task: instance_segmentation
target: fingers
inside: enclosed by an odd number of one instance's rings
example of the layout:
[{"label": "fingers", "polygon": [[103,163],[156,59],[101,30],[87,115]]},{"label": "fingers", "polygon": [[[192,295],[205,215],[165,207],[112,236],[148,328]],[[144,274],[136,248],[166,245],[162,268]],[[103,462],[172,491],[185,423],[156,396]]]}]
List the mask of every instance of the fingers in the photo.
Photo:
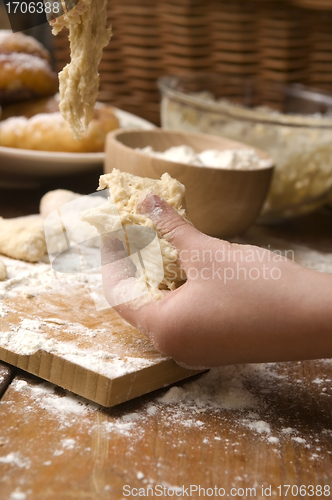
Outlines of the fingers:
[{"label": "fingers", "polygon": [[122,241],[115,237],[107,234],[103,239],[103,243],[101,247],[101,261],[102,267],[103,285],[105,297],[109,304],[113,307],[125,302],[132,300],[146,291],[141,286],[146,286],[144,281],[136,278],[137,268],[132,260],[129,256]]},{"label": "fingers", "polygon": [[144,200],[139,203],[137,207],[138,212],[147,215],[155,224],[158,230],[162,236],[180,251],[188,249],[197,239],[205,236],[191,225],[188,221],[179,215],[172,207],[156,194],[152,193],[148,193]]}]

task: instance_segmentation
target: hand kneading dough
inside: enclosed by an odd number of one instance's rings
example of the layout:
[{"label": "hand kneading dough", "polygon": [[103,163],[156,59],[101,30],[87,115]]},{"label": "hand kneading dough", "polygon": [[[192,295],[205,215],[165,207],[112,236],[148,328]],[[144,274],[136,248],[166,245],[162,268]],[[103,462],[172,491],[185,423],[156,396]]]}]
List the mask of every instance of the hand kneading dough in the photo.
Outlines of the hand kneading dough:
[{"label": "hand kneading dough", "polygon": [[0,261],[0,281],[4,281],[7,277],[7,272],[5,263],[1,260]]},{"label": "hand kneading dough", "polygon": [[[103,49],[109,42],[111,35],[111,28],[106,28],[107,12],[107,0],[79,0],[76,5],[71,2],[70,6],[75,5],[64,15],[49,21],[53,27],[52,34],[57,35],[64,26],[68,27],[71,53],[71,61],[62,71],[59,75],[60,91],[61,98],[60,109],[65,120],[69,122],[76,139],[80,138],[85,133],[93,115],[94,107],[98,92],[99,81],[98,66],[101,59]],[[61,5],[66,6],[63,0]]]},{"label": "hand kneading dough", "polygon": [[15,219],[6,219],[0,218],[0,253],[9,257],[30,262],[39,262],[46,253],[46,245],[42,219],[31,218],[26,217]]},{"label": "hand kneading dough", "polygon": [[[176,249],[166,240],[159,235],[155,225],[151,219],[144,215],[137,213],[137,202],[146,194],[150,191],[158,195],[170,204],[181,216],[185,216],[185,211],[182,205],[185,192],[185,188],[180,182],[172,178],[168,173],[163,174],[160,180],[155,180],[147,178],[143,178],[114,169],[111,173],[100,176],[99,189],[109,188],[113,196],[118,212],[122,226],[131,225],[142,225],[152,228],[156,231],[158,236],[163,260],[164,272],[164,278],[158,288],[168,288],[172,290],[184,282],[183,275],[177,263],[178,253]],[[89,210],[83,213],[81,219],[95,226],[100,234],[107,232],[111,232],[119,229],[119,218],[115,216],[112,202],[110,198],[106,203],[95,209]]]}]

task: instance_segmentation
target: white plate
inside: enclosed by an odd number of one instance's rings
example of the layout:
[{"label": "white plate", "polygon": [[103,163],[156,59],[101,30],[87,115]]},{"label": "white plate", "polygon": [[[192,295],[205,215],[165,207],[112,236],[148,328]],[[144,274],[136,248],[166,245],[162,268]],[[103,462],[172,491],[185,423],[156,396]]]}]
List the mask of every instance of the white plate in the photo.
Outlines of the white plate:
[{"label": "white plate", "polygon": [[[52,177],[88,171],[99,167],[103,165],[104,157],[104,153],[79,153],[51,152],[2,147],[0,145],[0,185],[5,186],[13,185],[15,177],[15,184],[21,180],[18,176],[24,177],[28,182],[41,178]],[[133,114],[114,108],[115,113],[120,123],[121,128],[138,128],[148,130],[156,127],[153,124]]]}]

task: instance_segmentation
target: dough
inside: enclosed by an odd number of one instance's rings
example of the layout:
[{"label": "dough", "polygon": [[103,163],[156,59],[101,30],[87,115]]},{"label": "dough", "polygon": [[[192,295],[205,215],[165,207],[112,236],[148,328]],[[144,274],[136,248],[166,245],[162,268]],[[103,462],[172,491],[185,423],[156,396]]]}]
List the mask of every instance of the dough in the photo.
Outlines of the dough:
[{"label": "dough", "polygon": [[39,262],[46,253],[46,245],[42,219],[34,217],[35,218],[25,217],[14,219],[4,219],[0,217],[0,253],[9,257],[30,262]]},{"label": "dough", "polygon": [[99,82],[98,66],[101,59],[103,49],[109,42],[111,35],[111,28],[106,28],[107,12],[107,0],[81,0],[64,15],[49,21],[53,28],[52,32],[55,36],[65,26],[69,28],[69,36],[71,51],[71,61],[59,75],[61,101],[60,109],[64,118],[70,125],[76,139],[81,138],[85,133],[93,115],[93,111],[98,92]]},{"label": "dough", "polygon": [[[137,202],[141,199],[143,195],[151,191],[157,194],[170,204],[181,216],[185,216],[185,211],[182,205],[185,192],[185,188],[180,182],[173,178],[167,173],[163,174],[160,180],[155,180],[147,178],[142,178],[128,173],[113,169],[112,173],[100,176],[99,189],[109,188],[117,208],[118,214],[115,213],[113,201],[111,196],[107,202],[95,209],[89,210],[82,214],[82,220],[88,222],[96,227],[100,234],[116,231],[122,227],[137,225],[144,226],[157,230],[152,220],[144,215],[137,213]],[[162,256],[164,271],[164,277],[159,287],[173,289],[183,283],[183,275],[177,263],[178,254],[176,249],[157,232]]]},{"label": "dough", "polygon": [[47,192],[41,199],[40,204],[40,213],[43,218],[46,218],[50,213],[59,208],[63,205],[81,197],[82,195],[68,190],[60,189]]},{"label": "dough", "polygon": [[0,281],[4,281],[7,277],[7,272],[5,263],[1,260],[0,261]]},{"label": "dough", "polygon": [[[48,251],[52,254],[63,252],[70,246],[80,243],[86,246],[99,248],[100,238],[95,238],[98,234],[95,228],[80,219],[80,215],[87,209],[95,208],[104,203],[106,198],[96,193],[85,196],[68,190],[58,189],[47,193],[43,196],[40,202],[40,213],[44,220],[44,226]],[[64,229],[66,232],[66,239],[64,236]]]}]

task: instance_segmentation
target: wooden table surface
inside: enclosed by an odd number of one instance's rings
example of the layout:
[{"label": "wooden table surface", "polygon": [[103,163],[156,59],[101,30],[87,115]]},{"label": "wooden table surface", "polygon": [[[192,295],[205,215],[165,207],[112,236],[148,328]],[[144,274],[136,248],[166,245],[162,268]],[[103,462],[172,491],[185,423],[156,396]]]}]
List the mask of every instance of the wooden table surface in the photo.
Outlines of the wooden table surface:
[{"label": "wooden table surface", "polygon": [[[217,498],[331,498],[332,478],[332,360],[312,361],[217,368],[194,378],[107,410],[92,404],[38,379],[0,363],[0,500],[21,500],[118,499],[143,497],[172,498]],[[322,212],[278,226],[252,228],[248,233],[248,240],[286,241],[290,248],[306,248],[314,260],[316,253],[332,266],[332,216]],[[36,191],[0,191],[0,216],[14,216],[37,212],[40,196],[45,188]],[[90,177],[81,192],[91,192],[97,183]],[[74,182],[67,187],[75,188]]]}]

